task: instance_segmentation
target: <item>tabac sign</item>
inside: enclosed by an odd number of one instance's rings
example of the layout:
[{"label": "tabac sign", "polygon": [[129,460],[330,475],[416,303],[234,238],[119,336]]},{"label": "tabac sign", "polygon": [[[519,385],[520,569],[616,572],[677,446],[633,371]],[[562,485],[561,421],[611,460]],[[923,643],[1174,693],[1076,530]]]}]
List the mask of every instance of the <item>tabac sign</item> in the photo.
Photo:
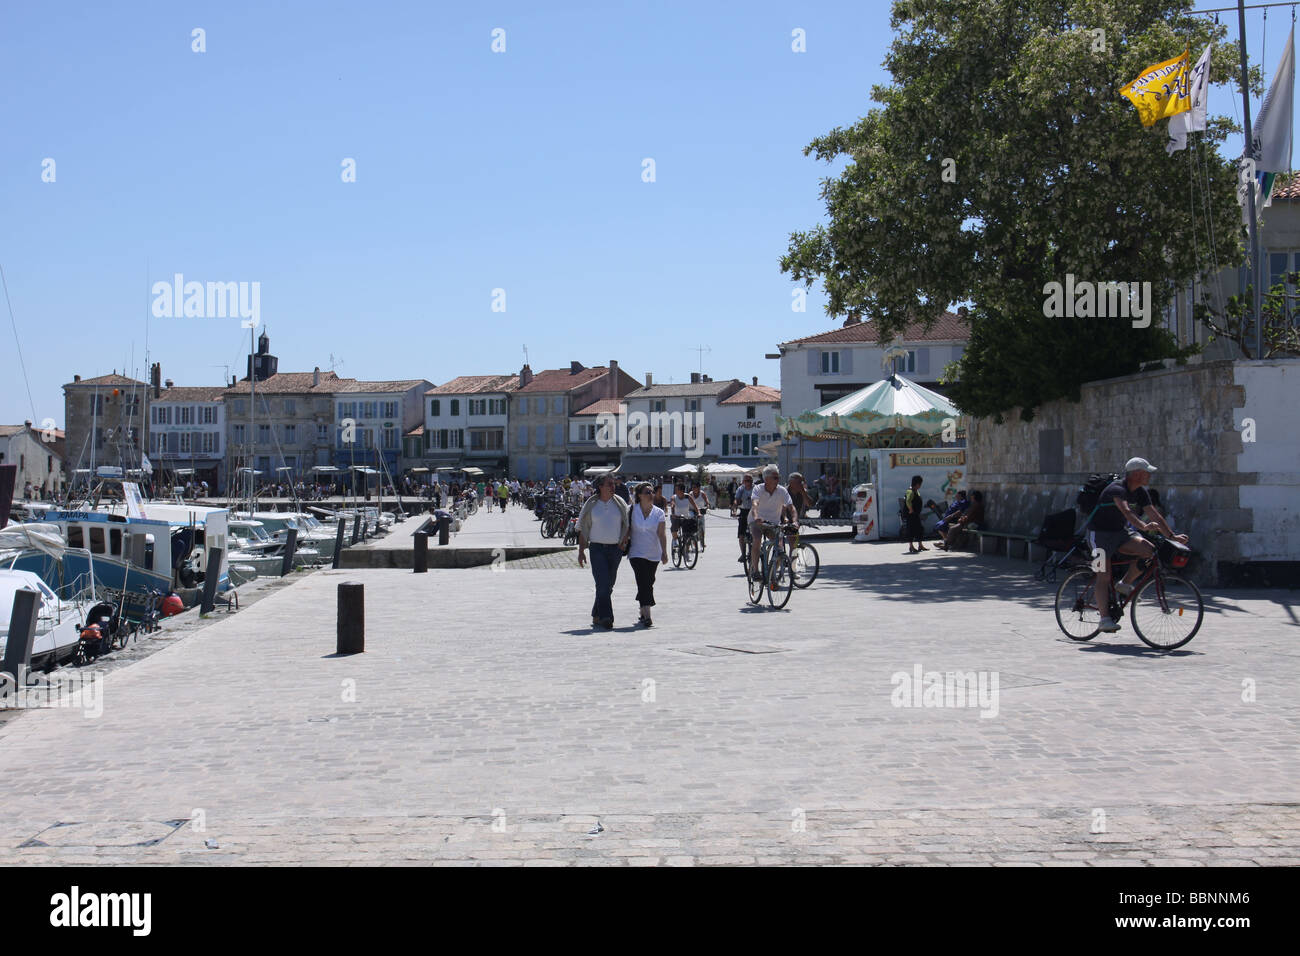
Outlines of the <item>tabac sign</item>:
[{"label": "tabac sign", "polygon": [[914,466],[965,466],[965,449],[924,449],[895,452],[889,454],[891,468]]}]

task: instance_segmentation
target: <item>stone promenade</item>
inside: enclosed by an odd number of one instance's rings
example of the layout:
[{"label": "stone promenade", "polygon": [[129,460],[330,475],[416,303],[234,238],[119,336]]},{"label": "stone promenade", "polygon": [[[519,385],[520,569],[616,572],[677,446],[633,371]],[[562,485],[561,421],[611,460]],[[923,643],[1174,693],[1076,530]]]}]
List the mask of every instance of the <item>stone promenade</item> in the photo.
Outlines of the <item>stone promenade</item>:
[{"label": "stone promenade", "polygon": [[[821,542],[823,575],[779,612],[748,607],[732,538],[718,525],[695,571],[660,570],[655,629],[638,629],[630,567],[620,571],[613,633],[590,629],[591,577],[569,557],[471,570],[317,572],[105,678],[102,717],[67,709],[34,710],[0,727],[0,769],[8,784],[0,827],[0,861],[7,863],[657,864],[878,863],[1097,865],[1300,864],[1299,625],[1293,592],[1212,593],[1202,631],[1183,651],[1157,655],[1125,630],[1084,645],[1066,641],[1054,625],[1051,587],[1033,581],[1023,562],[937,552],[911,559],[897,543]],[[998,692],[968,706],[895,706],[917,667],[923,672],[972,672]],[[367,653],[334,657],[335,586],[346,579],[366,584]]]}]

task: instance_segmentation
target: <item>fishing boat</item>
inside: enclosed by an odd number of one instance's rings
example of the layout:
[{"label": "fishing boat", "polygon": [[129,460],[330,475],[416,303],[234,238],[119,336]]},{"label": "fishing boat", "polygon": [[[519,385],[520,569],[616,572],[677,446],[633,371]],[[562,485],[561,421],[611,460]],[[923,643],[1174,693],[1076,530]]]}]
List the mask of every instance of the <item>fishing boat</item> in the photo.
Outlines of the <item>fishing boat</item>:
[{"label": "fishing boat", "polygon": [[38,613],[35,637],[29,665],[30,670],[50,670],[73,659],[76,655],[80,640],[81,624],[85,619],[86,600],[81,598],[66,601],[59,598],[51,587],[35,572],[0,568],[0,659],[7,650],[8,632],[17,593],[21,588],[38,592]]}]

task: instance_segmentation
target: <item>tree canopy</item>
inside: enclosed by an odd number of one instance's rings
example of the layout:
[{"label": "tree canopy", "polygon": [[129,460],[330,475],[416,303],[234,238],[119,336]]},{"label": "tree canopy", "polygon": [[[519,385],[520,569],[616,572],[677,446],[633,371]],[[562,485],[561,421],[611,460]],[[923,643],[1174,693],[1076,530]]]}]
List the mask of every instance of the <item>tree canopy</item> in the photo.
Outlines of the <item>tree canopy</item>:
[{"label": "tree canopy", "polygon": [[[928,323],[957,303],[970,302],[971,340],[961,361],[946,371],[950,398],[968,414],[993,417],[1018,406],[1027,417],[1046,400],[1077,399],[1082,382],[1137,372],[1147,363],[1189,355],[1159,323],[1174,291],[1205,271],[1240,263],[1243,219],[1235,196],[1237,168],[1215,149],[1236,126],[1230,118],[1210,115],[1207,131],[1190,135],[1187,150],[1166,154],[1167,120],[1146,129],[1120,89],[1147,67],[1190,50],[1192,64],[1213,39],[1211,83],[1232,82],[1239,70],[1237,46],[1220,43],[1227,29],[1188,12],[1187,0],[1114,3],[1099,0],[896,0],[891,24],[897,34],[885,62],[893,83],[872,89],[877,106],[851,127],[834,129],[804,149],[822,161],[848,160],[842,172],[821,182],[829,222],[792,235],[780,268],[808,286],[820,279],[827,294],[827,313],[869,315],[887,342],[916,320]],[[1152,325],[1139,329],[1123,318],[1045,316],[1045,287],[1068,276],[1091,282],[1151,282]]]}]

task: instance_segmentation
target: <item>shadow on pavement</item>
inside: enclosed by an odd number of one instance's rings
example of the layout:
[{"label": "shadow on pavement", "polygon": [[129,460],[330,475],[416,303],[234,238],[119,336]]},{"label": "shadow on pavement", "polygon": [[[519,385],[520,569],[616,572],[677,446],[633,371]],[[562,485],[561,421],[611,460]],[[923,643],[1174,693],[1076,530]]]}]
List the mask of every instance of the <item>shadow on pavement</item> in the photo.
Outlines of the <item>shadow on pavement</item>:
[{"label": "shadow on pavement", "polygon": [[1055,601],[1056,587],[1033,580],[1033,568],[1018,568],[1004,561],[974,562],[967,556],[948,555],[941,552],[932,556],[923,556],[909,563],[829,565],[823,561],[818,577],[809,590],[829,585],[864,591],[885,599],[926,603],[960,601],[973,598],[1002,597],[1031,607],[1052,610]]}]

